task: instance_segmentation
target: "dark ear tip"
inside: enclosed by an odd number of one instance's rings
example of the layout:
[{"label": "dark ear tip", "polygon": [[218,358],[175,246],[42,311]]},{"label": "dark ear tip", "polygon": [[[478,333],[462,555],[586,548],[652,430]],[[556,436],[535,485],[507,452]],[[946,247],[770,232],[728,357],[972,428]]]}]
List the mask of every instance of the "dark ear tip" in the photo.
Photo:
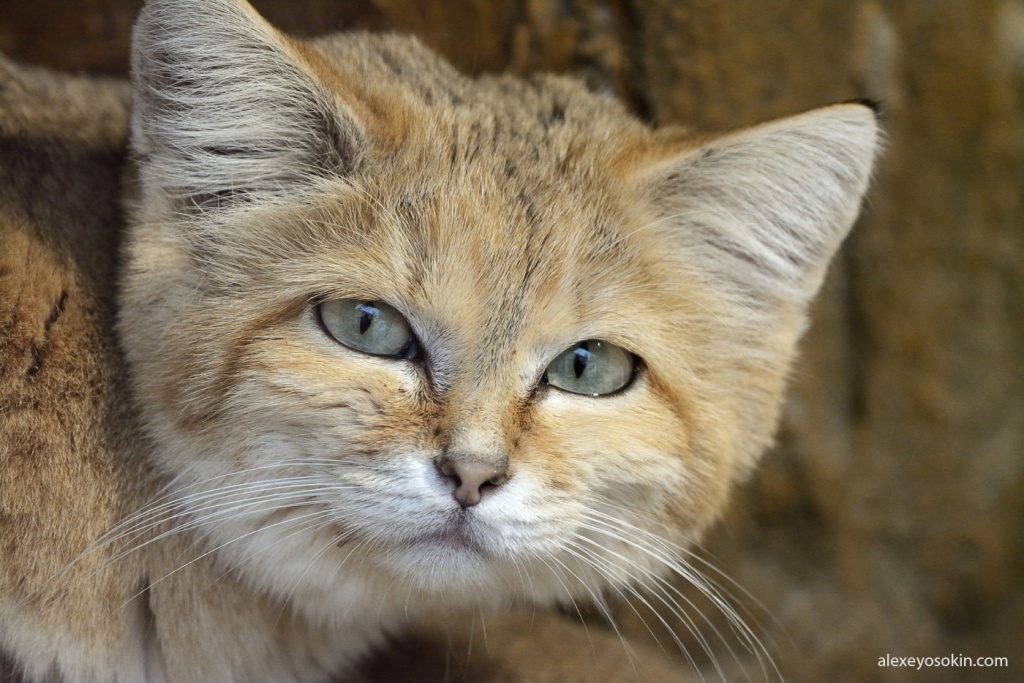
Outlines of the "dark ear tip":
[{"label": "dark ear tip", "polygon": [[863,106],[871,109],[877,119],[881,119],[884,114],[882,103],[877,100],[869,98],[854,98],[843,103]]}]

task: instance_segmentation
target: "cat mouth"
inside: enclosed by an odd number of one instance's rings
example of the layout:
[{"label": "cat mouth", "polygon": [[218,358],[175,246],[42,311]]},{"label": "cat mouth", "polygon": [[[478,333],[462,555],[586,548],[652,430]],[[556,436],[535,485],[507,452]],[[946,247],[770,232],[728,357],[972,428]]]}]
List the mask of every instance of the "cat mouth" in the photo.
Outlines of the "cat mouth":
[{"label": "cat mouth", "polygon": [[487,555],[485,549],[473,536],[467,524],[458,523],[439,530],[419,535],[408,542],[410,546],[421,548],[442,549],[462,551],[470,551],[480,555]]}]

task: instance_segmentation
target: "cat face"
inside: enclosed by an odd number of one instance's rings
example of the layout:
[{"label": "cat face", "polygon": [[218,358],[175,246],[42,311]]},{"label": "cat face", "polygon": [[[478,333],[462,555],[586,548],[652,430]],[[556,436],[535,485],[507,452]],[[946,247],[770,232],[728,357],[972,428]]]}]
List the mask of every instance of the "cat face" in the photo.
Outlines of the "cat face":
[{"label": "cat face", "polygon": [[197,530],[226,563],[272,594],[293,598],[301,609],[334,618],[357,602],[405,604],[412,593],[450,604],[592,600],[686,569],[682,549],[718,514],[731,482],[747,470],[771,438],[788,363],[825,266],[854,218],[877,145],[875,116],[861,105],[840,106],[730,136],[697,140],[647,128],[571,81],[554,77],[466,79],[410,39],[345,35],[307,46],[277,34],[244,4],[194,1],[151,2],[136,29],[134,147],[139,159],[140,198],[134,208],[121,326],[141,410],[184,528]]}]

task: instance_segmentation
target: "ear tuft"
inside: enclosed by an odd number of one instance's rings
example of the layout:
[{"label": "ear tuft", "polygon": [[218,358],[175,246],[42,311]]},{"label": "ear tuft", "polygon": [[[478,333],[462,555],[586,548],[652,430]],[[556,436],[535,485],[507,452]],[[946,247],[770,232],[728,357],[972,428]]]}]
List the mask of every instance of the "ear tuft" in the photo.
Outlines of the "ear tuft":
[{"label": "ear tuft", "polygon": [[259,194],[273,194],[289,191],[313,178],[348,173],[357,160],[364,134],[357,120],[311,75],[312,71],[290,41],[275,31],[244,2],[231,0],[149,0],[134,30],[132,68],[134,102],[132,144],[143,159],[144,181],[153,181],[185,210],[206,210]]}]

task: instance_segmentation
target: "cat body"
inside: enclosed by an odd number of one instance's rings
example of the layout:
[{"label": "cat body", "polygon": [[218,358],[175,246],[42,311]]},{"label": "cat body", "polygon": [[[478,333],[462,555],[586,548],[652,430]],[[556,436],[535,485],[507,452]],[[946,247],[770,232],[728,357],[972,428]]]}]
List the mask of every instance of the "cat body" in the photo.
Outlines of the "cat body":
[{"label": "cat body", "polygon": [[[1,225],[21,249],[8,254],[4,297],[48,282],[34,308],[20,298],[8,314],[19,365],[6,368],[3,416],[0,505],[6,553],[0,587],[0,646],[32,680],[319,681],[342,675],[390,634],[449,614],[602,601],[646,589],[668,619],[686,618],[664,577],[674,573],[701,582],[684,551],[719,514],[731,485],[748,473],[772,438],[789,364],[825,268],[857,214],[879,143],[875,112],[859,104],[839,105],[730,135],[694,138],[674,130],[653,130],[572,80],[555,76],[467,78],[411,38],[354,34],[301,42],[279,34],[242,1],[154,0],[143,9],[134,37],[130,162],[123,189],[127,217],[115,335],[112,295],[101,281],[117,264],[80,268],[70,247],[32,273],[19,265],[23,253],[52,250],[51,224],[100,226],[120,220],[113,209],[40,218],[30,208]],[[67,374],[55,358],[33,370],[64,334],[85,347]],[[42,437],[49,405],[70,437],[55,446]],[[116,116],[101,136],[110,168],[119,168]],[[79,323],[93,336],[74,335],[70,316],[90,296]],[[75,379],[83,406],[59,404]],[[13,207],[31,205],[24,187],[2,201]],[[93,145],[85,134],[64,144],[63,152]],[[53,464],[49,470],[19,466],[31,457]],[[84,468],[91,476],[79,488],[71,473]]]}]

